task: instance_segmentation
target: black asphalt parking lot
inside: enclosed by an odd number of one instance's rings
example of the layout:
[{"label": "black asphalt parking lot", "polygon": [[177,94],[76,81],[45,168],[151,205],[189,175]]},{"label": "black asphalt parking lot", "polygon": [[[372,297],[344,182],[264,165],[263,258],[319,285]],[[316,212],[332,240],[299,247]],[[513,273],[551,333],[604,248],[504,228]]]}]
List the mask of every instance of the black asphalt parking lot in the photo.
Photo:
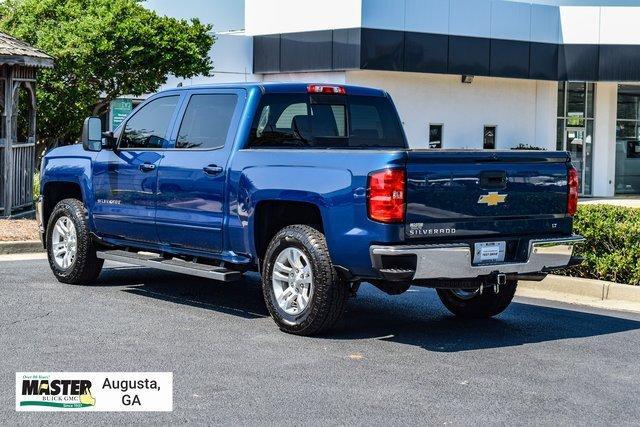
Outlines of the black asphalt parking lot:
[{"label": "black asphalt parking lot", "polygon": [[[310,338],[282,334],[267,315],[257,275],[250,275],[242,282],[228,284],[109,263],[96,286],[82,287],[59,284],[53,277],[45,260],[0,262],[0,309],[2,385],[0,416],[1,424],[135,423],[294,424],[636,424],[640,418],[640,315],[520,299],[495,320],[465,321],[449,316],[431,289],[413,288],[402,296],[391,297],[365,284],[356,298],[350,301],[344,318],[329,336]],[[174,411],[170,413],[15,413],[15,371],[172,371],[174,375]]]}]

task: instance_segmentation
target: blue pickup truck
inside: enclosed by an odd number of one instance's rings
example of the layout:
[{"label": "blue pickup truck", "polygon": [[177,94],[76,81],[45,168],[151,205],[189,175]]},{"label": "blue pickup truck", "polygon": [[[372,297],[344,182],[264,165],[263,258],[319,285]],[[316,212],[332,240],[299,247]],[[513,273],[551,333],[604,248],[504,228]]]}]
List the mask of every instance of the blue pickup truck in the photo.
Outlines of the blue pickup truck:
[{"label": "blue pickup truck", "polygon": [[41,168],[41,195],[36,212],[51,268],[59,281],[72,284],[90,284],[97,280],[105,259],[225,281],[239,280],[244,272],[260,272],[266,306],[279,327],[290,334],[311,335],[327,330],[339,319],[347,301],[364,281],[390,294],[402,294],[412,285],[435,288],[444,305],[457,316],[486,318],[501,313],[513,299],[518,280],[541,280],[546,272],[580,262],[573,255],[573,246],[583,238],[572,234],[572,219],[578,200],[578,179],[567,152],[409,149],[398,114],[386,91],[352,86],[283,83],[279,84],[246,84],[179,88],[156,94],[137,108],[115,132],[102,133],[99,118],[86,119],[81,144],[54,149],[45,156]]}]

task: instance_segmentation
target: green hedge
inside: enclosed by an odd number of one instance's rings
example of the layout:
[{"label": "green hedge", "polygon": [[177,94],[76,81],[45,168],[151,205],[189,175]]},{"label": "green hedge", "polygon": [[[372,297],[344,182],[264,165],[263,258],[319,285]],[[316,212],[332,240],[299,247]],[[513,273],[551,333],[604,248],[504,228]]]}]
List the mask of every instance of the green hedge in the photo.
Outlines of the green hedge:
[{"label": "green hedge", "polygon": [[586,242],[576,247],[575,254],[584,257],[584,264],[559,273],[566,275],[604,280],[635,285],[640,285],[640,209],[605,205],[580,205],[574,221],[574,231],[586,238]]}]

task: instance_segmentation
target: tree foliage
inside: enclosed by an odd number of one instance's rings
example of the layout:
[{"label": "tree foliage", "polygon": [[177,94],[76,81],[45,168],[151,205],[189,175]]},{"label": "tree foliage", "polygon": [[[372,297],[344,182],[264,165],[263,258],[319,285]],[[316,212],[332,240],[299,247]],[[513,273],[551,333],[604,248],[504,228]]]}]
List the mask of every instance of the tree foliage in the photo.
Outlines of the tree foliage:
[{"label": "tree foliage", "polygon": [[55,69],[41,71],[38,80],[38,135],[47,145],[77,140],[85,116],[102,113],[113,99],[123,95],[140,95],[156,91],[165,82],[169,74],[185,78],[209,73],[213,67],[208,53],[214,42],[210,25],[202,24],[197,18],[189,21],[160,16],[144,7],[141,0],[0,0],[0,30],[34,45],[55,58]]}]

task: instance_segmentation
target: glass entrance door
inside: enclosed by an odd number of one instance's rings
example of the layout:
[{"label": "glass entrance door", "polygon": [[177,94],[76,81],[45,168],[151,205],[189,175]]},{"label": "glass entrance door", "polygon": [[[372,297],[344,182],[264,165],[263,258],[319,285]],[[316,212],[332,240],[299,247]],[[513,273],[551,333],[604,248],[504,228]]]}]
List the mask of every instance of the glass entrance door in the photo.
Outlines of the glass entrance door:
[{"label": "glass entrance door", "polygon": [[557,149],[568,151],[571,155],[572,163],[579,173],[580,195],[591,195],[592,160],[594,129],[594,84],[581,82],[560,82],[558,88],[558,112]]},{"label": "glass entrance door", "polygon": [[586,133],[584,127],[578,128],[568,127],[566,131],[566,149],[571,155],[571,159],[573,166],[577,169],[578,173],[580,186],[580,192],[584,193],[583,183],[585,182],[584,177],[585,153],[584,147],[585,145],[585,135]]}]

